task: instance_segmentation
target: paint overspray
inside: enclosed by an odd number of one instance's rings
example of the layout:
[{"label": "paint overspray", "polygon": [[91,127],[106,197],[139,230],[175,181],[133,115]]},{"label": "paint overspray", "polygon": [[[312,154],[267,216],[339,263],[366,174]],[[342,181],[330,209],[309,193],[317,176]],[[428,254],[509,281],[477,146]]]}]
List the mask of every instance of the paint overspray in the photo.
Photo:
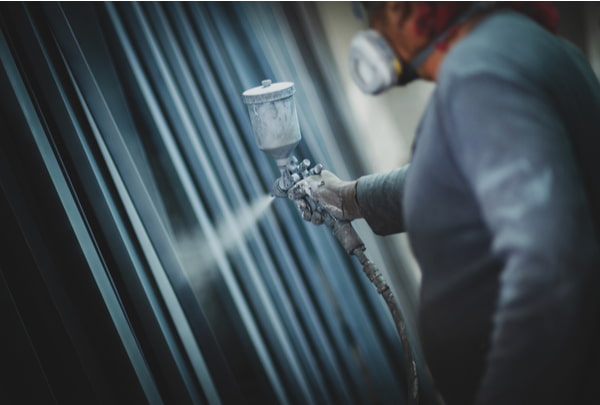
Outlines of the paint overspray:
[{"label": "paint overspray", "polygon": [[248,204],[239,207],[236,211],[222,219],[215,224],[212,240],[208,238],[207,233],[199,229],[195,232],[179,239],[178,248],[179,256],[188,274],[190,284],[195,290],[199,289],[209,281],[218,271],[218,264],[220,258],[238,249],[241,244],[246,242],[247,237],[259,224],[260,219],[266,214],[274,200],[273,196],[267,194],[259,197]]}]

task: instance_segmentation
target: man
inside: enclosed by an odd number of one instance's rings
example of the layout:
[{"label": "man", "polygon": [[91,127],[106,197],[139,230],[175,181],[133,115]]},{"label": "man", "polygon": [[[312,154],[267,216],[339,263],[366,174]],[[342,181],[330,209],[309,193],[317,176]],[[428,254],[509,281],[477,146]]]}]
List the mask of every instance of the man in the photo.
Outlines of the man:
[{"label": "man", "polygon": [[313,198],[341,220],[364,218],[375,232],[382,235],[406,231],[422,271],[419,329],[421,341],[435,384],[448,405],[582,404],[599,403],[600,368],[598,323],[600,252],[600,87],[586,61],[574,47],[549,31],[557,20],[552,8],[540,2],[529,6],[529,14],[515,11],[507,2],[464,16],[470,4],[438,3],[387,3],[368,6],[370,26],[384,37],[397,58],[406,65],[434,40],[434,48],[415,68],[419,77],[438,83],[418,128],[410,165],[388,173],[366,176],[348,183],[328,172],[306,179],[289,191],[290,199]]}]

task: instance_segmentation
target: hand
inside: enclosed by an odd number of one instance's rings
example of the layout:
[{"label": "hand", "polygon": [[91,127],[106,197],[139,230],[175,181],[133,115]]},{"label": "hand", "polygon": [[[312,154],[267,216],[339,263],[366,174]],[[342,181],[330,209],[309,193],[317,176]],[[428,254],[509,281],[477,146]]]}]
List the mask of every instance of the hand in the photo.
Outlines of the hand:
[{"label": "hand", "polygon": [[334,217],[340,220],[350,221],[361,217],[360,211],[356,197],[356,181],[343,181],[327,170],[323,170],[321,174],[308,177],[299,182],[288,191],[288,198],[296,201],[297,207],[302,213],[303,219],[318,224],[322,223],[322,216],[319,212],[315,212],[303,198],[308,197],[317,203]]}]

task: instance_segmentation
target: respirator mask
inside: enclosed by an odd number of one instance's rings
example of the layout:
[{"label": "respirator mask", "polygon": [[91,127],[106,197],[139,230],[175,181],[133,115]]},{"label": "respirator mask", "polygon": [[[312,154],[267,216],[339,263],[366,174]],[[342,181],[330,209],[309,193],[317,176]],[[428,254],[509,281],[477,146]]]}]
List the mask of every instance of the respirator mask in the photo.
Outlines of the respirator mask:
[{"label": "respirator mask", "polygon": [[350,72],[354,82],[364,93],[376,95],[397,85],[403,85],[419,77],[411,64],[402,63],[384,37],[376,30],[369,29],[358,32],[352,40],[350,48],[349,62],[350,66]]},{"label": "respirator mask", "polygon": [[456,27],[472,16],[490,10],[495,6],[497,2],[477,2],[464,11],[442,32],[430,41],[428,45],[418,53],[410,63],[402,62],[396,55],[394,51],[383,36],[378,31],[371,29],[358,32],[351,41],[349,57],[350,72],[354,82],[364,93],[376,95],[395,86],[404,85],[418,78],[417,70],[435,49],[436,45],[443,42]]}]

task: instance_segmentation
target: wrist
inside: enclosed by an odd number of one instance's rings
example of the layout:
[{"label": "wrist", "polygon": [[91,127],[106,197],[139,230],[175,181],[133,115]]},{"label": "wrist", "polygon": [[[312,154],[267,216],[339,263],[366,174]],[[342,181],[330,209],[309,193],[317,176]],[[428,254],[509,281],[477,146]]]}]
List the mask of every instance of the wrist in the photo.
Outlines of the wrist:
[{"label": "wrist", "polygon": [[362,216],[358,202],[357,195],[357,181],[356,180],[352,181],[346,182],[345,183],[342,188],[342,207],[343,217],[348,220],[352,220],[362,218]]}]

